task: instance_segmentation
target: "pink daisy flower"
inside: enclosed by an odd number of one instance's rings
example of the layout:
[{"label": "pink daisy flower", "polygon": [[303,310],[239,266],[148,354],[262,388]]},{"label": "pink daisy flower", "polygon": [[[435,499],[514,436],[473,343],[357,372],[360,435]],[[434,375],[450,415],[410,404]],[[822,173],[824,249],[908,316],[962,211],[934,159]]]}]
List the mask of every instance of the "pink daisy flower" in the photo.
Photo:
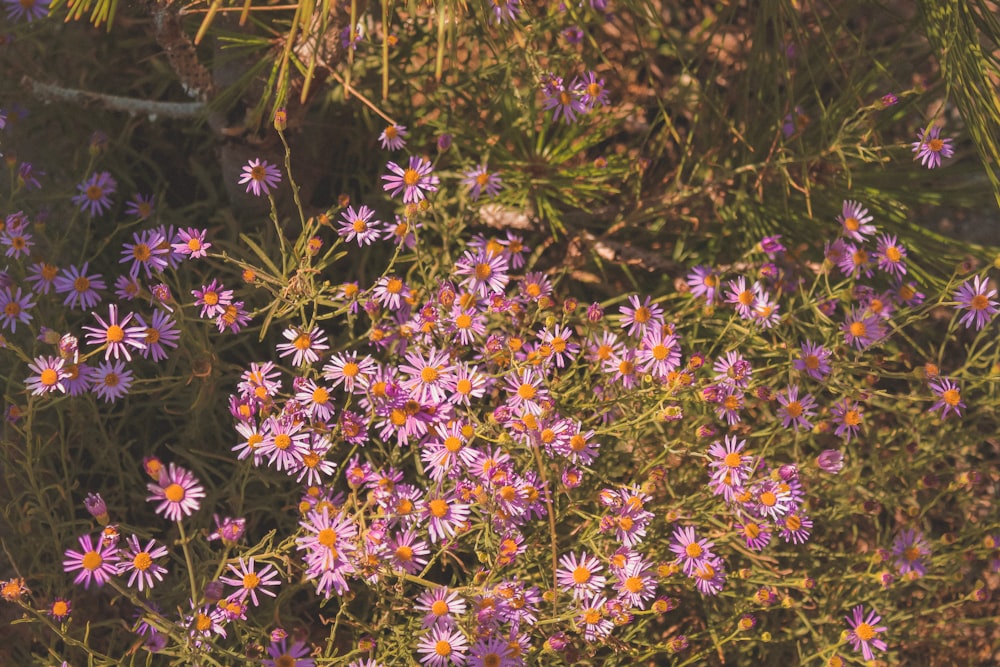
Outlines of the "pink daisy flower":
[{"label": "pink daisy flower", "polygon": [[226,599],[243,602],[249,597],[254,606],[259,606],[258,593],[272,597],[276,597],[276,592],[267,587],[280,586],[277,572],[272,564],[267,563],[261,571],[256,571],[254,558],[250,557],[248,562],[240,558],[238,564],[229,564],[229,572],[234,576],[222,576],[219,580],[224,583],[237,586],[238,590],[229,595]]},{"label": "pink daisy flower", "polygon": [[105,359],[124,357],[125,361],[131,361],[130,347],[139,350],[145,348],[146,326],[127,326],[134,316],[131,312],[126,315],[119,321],[118,314],[118,306],[114,304],[109,304],[109,317],[106,322],[100,315],[93,313],[101,327],[83,327],[87,332],[87,343],[94,345],[106,345]]},{"label": "pink daisy flower", "polygon": [[158,482],[147,484],[147,488],[151,494],[146,500],[159,502],[155,510],[159,514],[163,514],[168,520],[179,521],[185,516],[189,516],[200,507],[200,499],[205,497],[205,491],[196,478],[190,471],[170,463],[166,469],[161,469]]},{"label": "pink daisy flower", "polygon": [[104,545],[100,540],[96,541],[89,534],[78,537],[82,552],[70,549],[64,552],[65,558],[63,562],[64,571],[68,573],[79,570],[73,584],[83,583],[86,589],[94,581],[99,587],[108,582],[110,578],[118,573],[118,563],[119,559],[117,547],[113,544]]},{"label": "pink daisy flower", "polygon": [[410,156],[408,168],[404,168],[391,161],[386,164],[391,174],[382,176],[384,190],[394,197],[403,192],[403,203],[418,203],[424,199],[427,193],[438,191],[439,178],[433,174],[433,166],[427,159]]},{"label": "pink daisy flower", "polygon": [[887,627],[877,625],[881,619],[874,610],[870,611],[866,618],[863,605],[857,605],[852,611],[850,615],[845,617],[850,628],[847,638],[852,645],[853,650],[862,652],[864,659],[869,661],[874,659],[873,647],[881,652],[887,650],[887,643],[878,636],[886,631]]},{"label": "pink daisy flower", "polygon": [[269,195],[272,188],[276,187],[281,182],[281,174],[277,167],[264,160],[255,158],[249,160],[242,170],[239,184],[247,184],[246,192],[259,197]]}]

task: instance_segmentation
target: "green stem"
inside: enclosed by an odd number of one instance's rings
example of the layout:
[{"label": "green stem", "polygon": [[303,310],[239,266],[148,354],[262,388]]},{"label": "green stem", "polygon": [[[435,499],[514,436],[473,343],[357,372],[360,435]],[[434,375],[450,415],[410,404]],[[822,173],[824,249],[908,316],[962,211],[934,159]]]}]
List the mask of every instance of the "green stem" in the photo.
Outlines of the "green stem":
[{"label": "green stem", "polygon": [[182,522],[178,520],[177,524],[180,535],[180,542],[188,571],[192,602],[196,604],[200,599],[195,578],[193,563],[188,545],[188,539],[184,530]]}]

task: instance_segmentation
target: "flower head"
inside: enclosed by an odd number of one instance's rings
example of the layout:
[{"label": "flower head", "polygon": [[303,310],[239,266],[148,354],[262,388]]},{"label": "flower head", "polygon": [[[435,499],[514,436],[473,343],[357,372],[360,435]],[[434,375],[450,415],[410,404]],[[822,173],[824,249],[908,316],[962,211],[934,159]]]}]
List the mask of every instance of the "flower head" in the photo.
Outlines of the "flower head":
[{"label": "flower head", "polygon": [[159,502],[155,511],[162,514],[171,521],[179,521],[185,516],[189,516],[200,507],[200,499],[205,497],[205,492],[195,476],[187,470],[170,462],[166,469],[161,469],[157,483],[151,483],[146,486],[151,493],[147,500]]},{"label": "flower head", "polygon": [[963,410],[966,406],[962,401],[959,386],[951,379],[944,377],[940,377],[933,380],[929,383],[930,389],[934,392],[938,399],[936,403],[931,407],[931,411],[940,411],[940,415],[942,419],[947,417],[949,413],[953,413],[957,416],[961,416]]},{"label": "flower head", "polygon": [[125,361],[131,361],[130,347],[140,350],[145,347],[146,327],[142,326],[127,326],[135,314],[130,312],[119,320],[117,304],[110,304],[109,309],[109,317],[107,322],[94,312],[94,316],[100,325],[99,327],[82,327],[89,332],[86,339],[89,344],[106,346],[105,359],[124,357]]},{"label": "flower head", "polygon": [[489,171],[487,163],[483,163],[475,168],[464,173],[462,183],[470,188],[469,194],[472,200],[478,200],[483,193],[488,197],[492,198],[498,194],[502,187],[502,180],[498,173]]},{"label": "flower head", "polygon": [[294,642],[291,646],[287,646],[287,639],[274,640],[268,648],[268,654],[271,659],[263,659],[263,667],[314,667],[315,661],[310,657],[310,650],[303,641]]},{"label": "flower head", "polygon": [[923,559],[931,554],[930,547],[922,534],[912,529],[905,529],[896,536],[893,544],[892,553],[895,558],[895,564],[902,576],[912,572],[914,576],[922,576],[926,574],[927,566]]},{"label": "flower head", "polygon": [[410,156],[408,167],[404,168],[394,162],[387,162],[387,169],[393,173],[382,176],[384,190],[394,197],[403,192],[403,203],[418,203],[424,199],[427,193],[437,191],[440,180],[433,172],[433,166],[429,160],[415,156]]},{"label": "flower head", "polygon": [[149,540],[145,547],[142,547],[137,536],[133,535],[127,539],[127,547],[120,552],[122,559],[119,568],[121,574],[130,573],[128,584],[131,588],[135,583],[140,591],[154,586],[154,579],[161,582],[167,570],[155,562],[154,559],[162,558],[168,555],[167,547],[157,544],[155,540]]},{"label": "flower head", "polygon": [[242,170],[239,184],[247,184],[246,192],[258,196],[267,196],[281,181],[281,173],[277,167],[264,160],[255,158],[249,160]]},{"label": "flower head", "polygon": [[79,537],[80,551],[70,549],[65,551],[63,564],[65,573],[80,570],[73,582],[77,584],[83,583],[86,589],[93,582],[102,587],[113,576],[117,574],[118,550],[113,544],[105,545],[99,540],[95,540],[88,534]]},{"label": "flower head", "polygon": [[[50,0],[4,0],[4,3],[8,17],[12,21],[26,20],[28,22],[38,19],[45,18],[48,14]],[[6,123],[0,122],[0,129]]]},{"label": "flower head", "polygon": [[36,395],[40,395],[57,391],[65,393],[66,389],[62,381],[67,376],[64,368],[65,360],[58,357],[52,357],[38,356],[33,362],[29,364],[29,368],[34,374],[25,381],[26,388]]},{"label": "flower head", "polygon": [[234,576],[220,577],[220,581],[238,587],[237,591],[233,592],[227,599],[243,602],[249,597],[255,606],[259,605],[258,593],[273,597],[277,594],[267,587],[279,586],[278,574],[273,565],[268,562],[261,571],[256,571],[254,558],[250,557],[247,562],[240,558],[238,564],[229,564],[229,570]]},{"label": "flower head", "polygon": [[9,285],[0,290],[0,323],[14,334],[18,323],[27,323],[33,318],[29,310],[35,306],[35,302],[31,298],[31,292],[22,292],[21,287],[14,288]]},{"label": "flower head", "polygon": [[975,327],[976,330],[981,330],[993,317],[997,312],[997,302],[992,298],[997,296],[997,290],[989,288],[988,282],[978,275],[962,284],[953,296],[960,310],[966,310],[958,322],[969,328]]},{"label": "flower head", "polygon": [[936,126],[931,128],[929,132],[917,132],[918,141],[912,143],[912,152],[916,153],[915,159],[919,160],[923,166],[929,169],[933,169],[940,166],[943,158],[951,158],[954,152],[951,138],[940,138],[940,127]]},{"label": "flower head", "polygon": [[110,196],[116,192],[117,182],[108,172],[96,172],[77,186],[79,193],[72,198],[72,202],[78,206],[92,217],[98,216],[110,209],[112,202]]},{"label": "flower head", "polygon": [[886,643],[877,637],[886,631],[887,627],[876,625],[882,619],[874,610],[870,611],[866,617],[864,613],[864,605],[858,605],[852,611],[851,615],[845,617],[850,628],[847,637],[855,651],[861,651],[865,660],[874,660],[874,655],[872,649],[873,647],[881,651],[885,651],[887,647]]},{"label": "flower head", "polygon": [[871,223],[873,218],[862,204],[856,201],[845,200],[842,205],[842,213],[836,218],[841,225],[842,232],[845,236],[858,242],[862,242],[877,229]]},{"label": "flower head", "polygon": [[379,136],[379,140],[383,149],[390,150],[401,150],[405,145],[405,139],[407,135],[407,130],[405,126],[394,124],[389,124]]}]

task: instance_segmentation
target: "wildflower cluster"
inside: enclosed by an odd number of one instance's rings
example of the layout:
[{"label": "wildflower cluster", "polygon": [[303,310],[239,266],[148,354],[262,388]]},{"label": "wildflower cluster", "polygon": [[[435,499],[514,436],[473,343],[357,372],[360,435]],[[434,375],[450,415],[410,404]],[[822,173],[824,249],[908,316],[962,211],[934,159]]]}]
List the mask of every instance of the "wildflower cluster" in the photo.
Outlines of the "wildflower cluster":
[{"label": "wildflower cluster", "polygon": [[[826,36],[827,15],[797,5],[765,26],[730,2],[703,13],[668,3],[653,14],[628,1],[541,6],[498,0],[457,20],[453,6],[350,7],[350,15],[246,4],[240,48],[275,66],[248,88],[242,101],[265,85],[273,97],[225,112],[217,81],[191,93],[206,97],[222,170],[185,153],[184,188],[158,156],[130,170],[114,154],[157,113],[134,113],[129,132],[93,133],[83,165],[42,163],[19,131],[30,112],[15,105],[0,111],[5,166],[0,231],[0,351],[9,360],[0,459],[5,493],[2,597],[32,639],[11,649],[21,662],[51,661],[355,667],[766,663],[833,665],[924,657],[927,623],[943,634],[990,596],[1000,569],[1000,532],[993,508],[998,361],[996,268],[978,247],[936,250],[902,220],[913,211],[881,188],[900,161],[937,169],[971,155],[943,132],[942,117],[979,142],[984,134],[942,107],[931,120],[913,120],[923,88],[889,93],[843,73],[899,74],[822,45],[849,43],[867,53],[866,38],[798,39],[803,26]],[[186,89],[203,71],[176,20],[192,7],[154,7],[156,39]],[[48,0],[4,0],[20,48],[47,33]],[[99,104],[147,107],[143,101],[97,94]],[[803,90],[831,91],[822,109]],[[278,100],[272,123],[259,118],[270,99]],[[84,6],[52,3],[73,19]],[[210,34],[213,8],[193,42]],[[781,76],[759,76],[780,60]],[[928,175],[909,163],[907,179]]]}]

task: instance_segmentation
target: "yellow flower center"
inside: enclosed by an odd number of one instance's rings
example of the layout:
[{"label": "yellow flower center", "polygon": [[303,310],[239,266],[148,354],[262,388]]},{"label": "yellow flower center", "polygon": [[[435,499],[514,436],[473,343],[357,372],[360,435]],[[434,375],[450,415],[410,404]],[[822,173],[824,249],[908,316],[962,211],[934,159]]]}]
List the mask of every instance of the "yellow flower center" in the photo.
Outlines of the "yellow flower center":
[{"label": "yellow flower center", "polygon": [[294,339],[293,344],[296,349],[304,351],[310,348],[312,343],[310,335],[307,333],[301,333]]},{"label": "yellow flower center", "polygon": [[134,568],[141,571],[145,571],[151,567],[153,563],[151,556],[148,552],[141,552],[136,554],[133,560],[133,564]]},{"label": "yellow flower center", "polygon": [[517,391],[517,395],[523,400],[532,400],[535,396],[538,390],[534,386],[528,383],[524,383],[520,385]]},{"label": "yellow flower center", "polygon": [[395,555],[397,559],[404,562],[408,562],[412,560],[413,554],[413,549],[406,545],[399,545],[395,551]]},{"label": "yellow flower center", "polygon": [[415,186],[419,182],[420,176],[419,172],[411,168],[407,168],[404,172],[402,179],[405,185],[410,187]]},{"label": "yellow flower center", "polygon": [[447,501],[439,498],[429,501],[428,506],[433,517],[442,518],[448,514],[449,508]]},{"label": "yellow flower center", "polygon": [[164,489],[164,495],[167,500],[171,502],[177,503],[181,501],[185,498],[185,490],[179,483],[172,483]]},{"label": "yellow flower center", "polygon": [[81,560],[81,563],[84,569],[91,571],[97,570],[103,563],[103,557],[96,551],[87,551]]},{"label": "yellow flower center", "polygon": [[119,343],[124,340],[125,334],[123,328],[116,324],[109,326],[106,332],[106,340],[110,343]]},{"label": "yellow flower center", "polygon": [[844,226],[847,230],[852,231],[858,231],[860,227],[860,223],[858,219],[854,217],[847,217],[844,222]]},{"label": "yellow flower center", "polygon": [[958,390],[952,389],[948,389],[942,393],[942,399],[947,405],[952,406],[957,406],[960,401],[960,394]]},{"label": "yellow flower center", "polygon": [[572,579],[577,584],[585,584],[591,579],[591,571],[585,565],[579,565],[572,571]]},{"label": "yellow flower center", "polygon": [[317,536],[317,541],[323,546],[327,548],[332,548],[336,542],[338,536],[336,531],[331,528],[325,528],[320,530]]},{"label": "yellow flower center", "polygon": [[56,370],[50,368],[46,368],[41,373],[39,378],[42,385],[48,386],[52,386],[56,384],[58,380],[58,374]]},{"label": "yellow flower center", "polygon": [[768,507],[772,507],[776,505],[777,501],[777,495],[770,491],[764,491],[760,496],[760,500],[761,504]]},{"label": "yellow flower center", "polygon": [[491,266],[487,263],[477,263],[474,271],[476,279],[480,280],[480,281],[488,279],[492,275],[493,271]]},{"label": "yellow flower center", "polygon": [[697,542],[692,542],[685,546],[685,552],[689,558],[697,558],[702,555],[703,551],[701,545]]},{"label": "yellow flower center", "polygon": [[801,403],[798,401],[790,401],[785,407],[786,412],[789,417],[793,418],[797,418],[803,414],[803,409]]},{"label": "yellow flower center", "polygon": [[876,634],[874,628],[867,623],[860,623],[855,629],[856,636],[862,641],[869,641],[874,638]]},{"label": "yellow flower center", "polygon": [[975,294],[970,301],[970,307],[975,310],[983,310],[987,308],[989,304],[988,299],[985,295],[979,294]]},{"label": "yellow flower center", "polygon": [[283,433],[276,436],[274,440],[274,444],[275,448],[283,451],[288,449],[291,445],[292,441],[289,435]]},{"label": "yellow flower center", "polygon": [[260,582],[260,578],[253,572],[247,572],[242,579],[243,587],[248,590],[256,588]]},{"label": "yellow flower center", "polygon": [[[103,188],[97,185],[89,185],[86,191],[87,198],[91,201],[97,201],[102,198],[104,193]],[[32,1],[30,6],[34,6],[34,1]],[[26,0],[22,0],[22,3]]]},{"label": "yellow flower center", "polygon": [[150,248],[145,243],[137,243],[133,249],[133,255],[135,259],[141,262],[147,261],[151,256]]},{"label": "yellow flower center", "polygon": [[452,648],[449,642],[445,640],[439,640],[435,645],[435,653],[440,656],[448,656],[452,653]]},{"label": "yellow flower center", "polygon": [[439,616],[447,615],[450,611],[448,604],[445,600],[439,599],[432,603],[430,610],[434,615]]}]

